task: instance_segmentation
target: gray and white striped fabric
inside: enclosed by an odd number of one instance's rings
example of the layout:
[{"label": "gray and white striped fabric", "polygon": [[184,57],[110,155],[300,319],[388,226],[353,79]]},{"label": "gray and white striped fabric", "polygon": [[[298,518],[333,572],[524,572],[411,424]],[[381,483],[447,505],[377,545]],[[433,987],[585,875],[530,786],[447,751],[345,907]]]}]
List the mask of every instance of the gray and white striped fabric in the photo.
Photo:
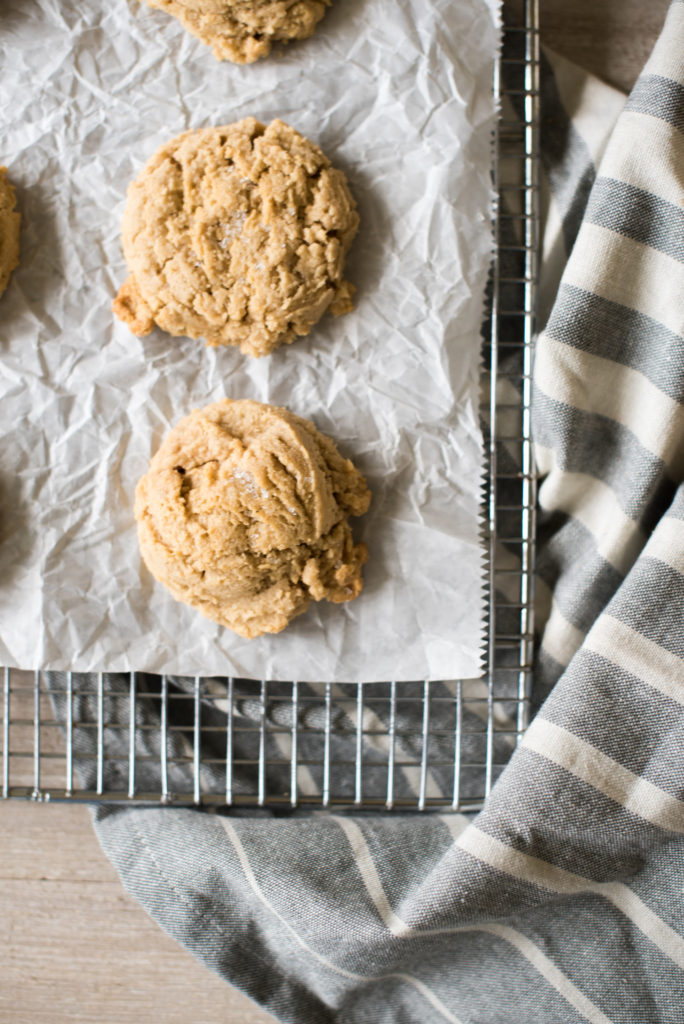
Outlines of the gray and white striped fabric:
[{"label": "gray and white striped fabric", "polygon": [[[535,719],[479,816],[391,816],[235,817],[166,808],[100,808],[96,815],[96,832],[127,887],[171,935],[282,1021],[355,1024],[451,1021],[466,1024],[575,1024],[581,1022],[643,1024],[684,1021],[684,4],[674,0],[660,42],[605,145],[605,132],[581,103],[588,94],[615,120],[618,97],[561,69],[546,81],[545,173],[552,189],[547,224],[557,229],[550,245],[545,288],[558,279],[563,246],[573,246],[536,352],[534,423],[541,477],[538,594],[545,623],[538,650]],[[573,122],[562,113],[563,100],[571,99]]]}]

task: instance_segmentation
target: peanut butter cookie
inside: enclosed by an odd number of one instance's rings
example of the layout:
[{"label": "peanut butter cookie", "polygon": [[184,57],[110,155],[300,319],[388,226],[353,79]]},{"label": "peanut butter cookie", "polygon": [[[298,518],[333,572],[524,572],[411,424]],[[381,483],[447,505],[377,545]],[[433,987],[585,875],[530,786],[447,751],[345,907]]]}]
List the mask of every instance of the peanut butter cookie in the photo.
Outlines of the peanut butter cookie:
[{"label": "peanut butter cookie", "polygon": [[284,42],[311,37],[330,0],[147,0],[147,4],[175,16],[187,30],[211,47],[214,56],[220,60],[226,59],[239,64],[251,63],[268,54],[274,42]]},{"label": "peanut butter cookie", "polygon": [[19,261],[19,248],[20,214],[15,210],[16,202],[14,189],[8,180],[6,167],[0,167],[0,296],[5,291],[12,271],[17,265]]},{"label": "peanut butter cookie", "polygon": [[135,509],[141,554],[149,570],[178,600],[186,602],[211,619],[248,638],[281,631],[313,601],[349,602],[362,590],[361,568],[368,556],[365,544],[354,544],[347,517],[366,513],[371,497],[363,476],[312,423],[284,409],[251,401],[225,399],[184,417],[168,434],[137,487]]},{"label": "peanut butter cookie", "polygon": [[306,334],[328,308],[336,315],[351,310],[352,286],[342,279],[345,257],[358,226],[358,216],[343,173],[333,168],[319,148],[278,119],[266,127],[250,117],[232,125],[186,132],[159,149],[129,188],[122,226],[123,250],[130,272],[112,307],[136,335],[148,334],[155,324],[175,336],[204,337],[210,346],[233,345],[254,357],[271,353],[275,347]]}]

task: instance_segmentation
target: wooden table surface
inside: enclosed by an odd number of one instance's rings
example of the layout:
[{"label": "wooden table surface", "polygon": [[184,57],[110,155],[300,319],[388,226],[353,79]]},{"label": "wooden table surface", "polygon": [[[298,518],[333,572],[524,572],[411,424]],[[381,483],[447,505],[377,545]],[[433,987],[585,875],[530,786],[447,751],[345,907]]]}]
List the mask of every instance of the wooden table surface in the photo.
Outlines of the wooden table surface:
[{"label": "wooden table surface", "polygon": [[[0,946],[0,1024],[62,1024],[79,1021],[106,1024],[142,1024],[151,1020],[169,1024],[272,1024],[273,1018],[210,972],[162,932],[123,889],[113,868],[100,850],[91,827],[89,810],[81,805],[38,805],[13,801],[0,806],[0,919],[4,924]],[[628,90],[644,63],[663,23],[669,0],[573,0],[541,0],[543,42],[620,88]]]}]

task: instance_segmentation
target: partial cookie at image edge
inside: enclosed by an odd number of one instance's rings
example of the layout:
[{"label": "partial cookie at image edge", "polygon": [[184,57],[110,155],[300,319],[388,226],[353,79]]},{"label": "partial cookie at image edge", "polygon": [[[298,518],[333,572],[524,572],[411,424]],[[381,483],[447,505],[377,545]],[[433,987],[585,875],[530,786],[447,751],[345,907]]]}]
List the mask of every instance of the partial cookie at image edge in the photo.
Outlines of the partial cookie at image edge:
[{"label": "partial cookie at image edge", "polygon": [[239,64],[250,64],[268,55],[274,43],[284,43],[308,38],[314,33],[317,23],[322,19],[331,0],[146,0],[147,4],[175,17],[186,30],[210,47],[217,60],[227,60]]},{"label": "partial cookie at image edge", "polygon": [[8,285],[11,273],[19,263],[20,214],[16,209],[16,200],[15,191],[9,180],[7,169],[4,165],[0,169],[0,297],[4,292]]}]

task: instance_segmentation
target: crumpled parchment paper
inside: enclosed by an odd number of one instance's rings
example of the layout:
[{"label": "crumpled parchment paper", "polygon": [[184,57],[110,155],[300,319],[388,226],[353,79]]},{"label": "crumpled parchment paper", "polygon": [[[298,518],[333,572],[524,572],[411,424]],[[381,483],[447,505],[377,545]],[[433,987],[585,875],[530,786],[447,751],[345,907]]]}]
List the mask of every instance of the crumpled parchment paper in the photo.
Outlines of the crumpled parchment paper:
[{"label": "crumpled parchment paper", "polygon": [[[490,254],[491,77],[498,36],[497,0],[336,0],[311,40],[295,43],[254,66],[221,64],[175,20],[134,0],[4,0],[0,14],[0,157],[15,183],[23,220],[21,262],[0,305],[0,663],[10,667],[88,670],[129,670],[310,680],[362,680],[471,677],[481,674],[484,605],[483,554],[478,537],[478,508],[483,456],[477,409],[480,325]],[[357,287],[355,312],[339,319],[327,315],[308,337],[259,360],[159,332],[138,340],[110,313],[111,300],[126,276],[118,232],[128,184],[158,145],[187,128],[228,123],[248,115],[285,120],[314,141],[347,175],[361,214],[361,227],[347,260],[347,276]],[[313,420],[367,476],[373,492],[372,510],[354,529],[370,548],[363,595],[349,605],[316,604],[280,635],[245,641],[173,600],[140,563],[133,517],[134,487],[165,432],[184,414],[227,395],[277,403]]]}]

